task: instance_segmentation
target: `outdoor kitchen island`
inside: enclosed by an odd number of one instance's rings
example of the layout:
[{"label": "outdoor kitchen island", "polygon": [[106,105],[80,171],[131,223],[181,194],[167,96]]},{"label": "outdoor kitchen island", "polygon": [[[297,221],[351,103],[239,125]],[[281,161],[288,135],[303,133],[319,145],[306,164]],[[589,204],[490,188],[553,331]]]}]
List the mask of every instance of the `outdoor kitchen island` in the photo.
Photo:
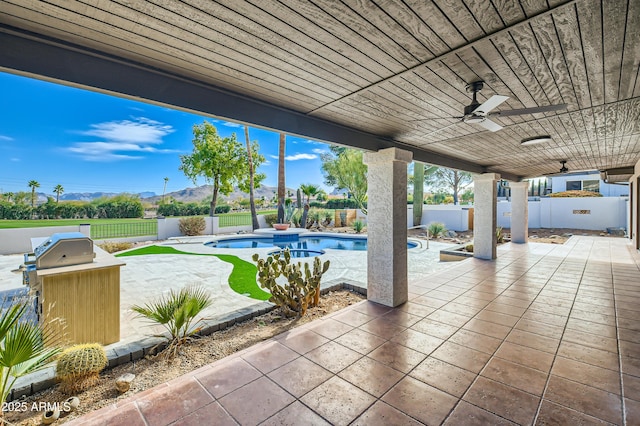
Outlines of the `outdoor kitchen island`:
[{"label": "outdoor kitchen island", "polygon": [[32,267],[28,275],[27,284],[37,297],[36,308],[38,312],[40,324],[50,328],[56,337],[62,336],[65,343],[77,344],[82,343],[99,343],[106,345],[120,341],[120,268],[126,263],[96,246],[89,238],[78,235],[56,234],[49,240],[34,250],[36,254],[35,268]]}]

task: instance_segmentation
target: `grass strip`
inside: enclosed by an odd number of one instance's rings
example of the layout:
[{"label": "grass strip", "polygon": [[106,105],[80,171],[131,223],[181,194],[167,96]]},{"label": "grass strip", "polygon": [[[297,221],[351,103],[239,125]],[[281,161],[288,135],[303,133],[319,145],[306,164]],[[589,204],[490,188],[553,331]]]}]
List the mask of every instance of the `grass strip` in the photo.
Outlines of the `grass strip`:
[{"label": "grass strip", "polygon": [[122,257],[144,255],[176,254],[185,255],[193,255],[214,256],[225,262],[232,264],[233,268],[231,273],[228,279],[228,283],[232,290],[240,294],[259,300],[268,300],[271,295],[267,292],[263,291],[258,285],[256,281],[257,270],[256,266],[233,255],[217,254],[192,253],[184,252],[168,246],[164,246],[150,245],[115,255],[117,257]]}]

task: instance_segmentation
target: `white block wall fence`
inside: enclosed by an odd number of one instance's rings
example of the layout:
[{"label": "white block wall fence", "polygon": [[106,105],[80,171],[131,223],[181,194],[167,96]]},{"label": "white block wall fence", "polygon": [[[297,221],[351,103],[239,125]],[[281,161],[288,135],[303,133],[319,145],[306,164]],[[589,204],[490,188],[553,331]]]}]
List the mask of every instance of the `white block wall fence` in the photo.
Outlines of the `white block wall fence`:
[{"label": "white block wall fence", "polygon": [[[605,230],[609,228],[627,228],[628,224],[627,218],[629,210],[627,197],[596,197],[574,198],[561,198],[543,197],[538,201],[529,201],[528,208],[528,228],[569,228],[591,230]],[[498,203],[497,217],[497,226],[505,228],[511,228],[511,202],[502,201]]]},{"label": "white block wall fence", "polygon": [[[539,201],[528,201],[528,228],[568,228],[604,231],[608,228],[621,228],[628,229],[629,202],[627,197],[561,198],[542,197]],[[31,239],[47,237],[55,233],[66,232],[81,232],[90,237],[90,225],[85,225],[73,226],[8,229],[0,229],[0,255],[32,252]],[[459,232],[467,232],[471,205],[424,205],[422,219],[420,225],[428,225],[433,222],[442,222],[448,230]],[[182,236],[179,230],[179,218],[158,218],[158,236],[109,239],[109,241],[140,241],[154,239],[162,240]],[[219,227],[217,217],[205,216],[206,226],[204,235],[215,235],[221,233],[251,232],[251,226]],[[497,227],[511,228],[511,202],[500,200],[497,204]],[[414,226],[413,221],[413,206],[409,205],[407,211],[407,226]],[[260,227],[263,228],[267,226],[263,215],[258,215]],[[366,216],[358,209],[357,218],[366,222]]]}]

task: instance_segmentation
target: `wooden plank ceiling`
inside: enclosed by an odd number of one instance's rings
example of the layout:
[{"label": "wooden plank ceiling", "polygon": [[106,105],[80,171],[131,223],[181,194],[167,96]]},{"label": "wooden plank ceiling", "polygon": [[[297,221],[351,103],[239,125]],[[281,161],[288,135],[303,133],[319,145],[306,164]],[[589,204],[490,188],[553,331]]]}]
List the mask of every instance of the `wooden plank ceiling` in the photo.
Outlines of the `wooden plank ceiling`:
[{"label": "wooden plank ceiling", "polygon": [[[0,31],[33,34],[179,76],[291,111],[376,135],[423,154],[435,153],[520,177],[532,177],[559,171],[559,160],[566,160],[570,170],[602,170],[632,166],[640,159],[640,0],[521,0],[430,0],[229,0],[225,1],[57,0],[42,1],[2,0],[0,7]],[[479,79],[486,83],[479,97],[480,103],[497,93],[510,98],[495,111],[568,103],[567,111],[492,118],[505,128],[494,133],[454,119],[472,101],[464,86]],[[521,147],[521,139],[539,135],[551,135],[551,143]],[[349,145],[348,140],[334,141]]]}]

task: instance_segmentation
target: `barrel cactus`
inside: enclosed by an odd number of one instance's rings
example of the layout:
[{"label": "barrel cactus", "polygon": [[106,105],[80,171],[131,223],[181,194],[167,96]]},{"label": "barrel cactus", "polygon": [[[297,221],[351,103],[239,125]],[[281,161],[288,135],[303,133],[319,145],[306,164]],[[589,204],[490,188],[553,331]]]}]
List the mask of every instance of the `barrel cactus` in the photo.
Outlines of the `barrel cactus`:
[{"label": "barrel cactus", "polygon": [[102,345],[96,343],[92,344],[82,344],[73,346],[68,348],[61,353],[58,359],[56,371],[56,376],[61,382],[61,391],[68,394],[73,394],[84,390],[94,385],[99,380],[99,373],[108,365],[108,360],[104,349]]}]

